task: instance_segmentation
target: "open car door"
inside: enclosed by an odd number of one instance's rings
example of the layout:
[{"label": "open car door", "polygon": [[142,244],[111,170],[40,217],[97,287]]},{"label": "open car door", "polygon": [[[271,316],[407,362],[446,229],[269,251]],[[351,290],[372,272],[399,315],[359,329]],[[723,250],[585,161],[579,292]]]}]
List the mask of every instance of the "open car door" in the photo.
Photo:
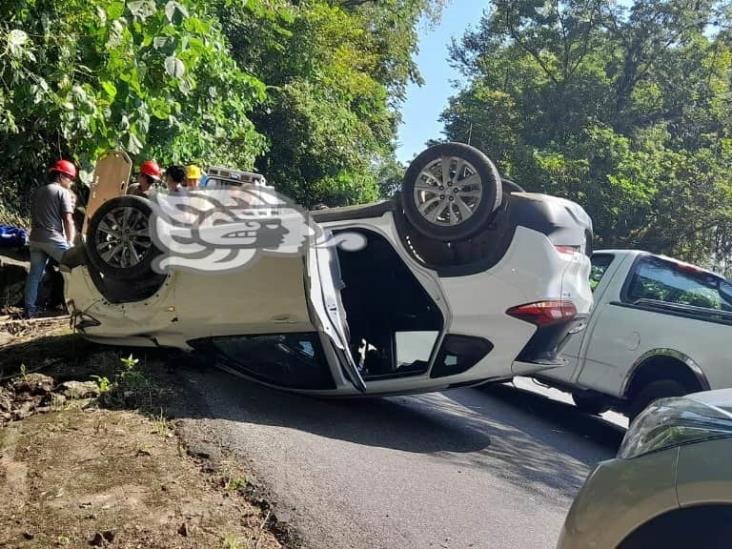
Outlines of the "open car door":
[{"label": "open car door", "polygon": [[90,190],[89,199],[86,206],[83,233],[85,234],[91,218],[100,206],[106,201],[126,194],[132,168],[132,162],[125,151],[110,151],[97,161]]},{"label": "open car door", "polygon": [[[307,274],[309,298],[319,329],[329,337],[335,348],[342,366],[348,378],[359,391],[366,392],[366,385],[350,350],[349,334],[346,319],[345,310],[340,298],[340,287],[342,283],[340,279],[336,249],[329,246],[315,246],[311,240],[307,255]],[[331,235],[328,231],[320,241],[328,241]]]}]

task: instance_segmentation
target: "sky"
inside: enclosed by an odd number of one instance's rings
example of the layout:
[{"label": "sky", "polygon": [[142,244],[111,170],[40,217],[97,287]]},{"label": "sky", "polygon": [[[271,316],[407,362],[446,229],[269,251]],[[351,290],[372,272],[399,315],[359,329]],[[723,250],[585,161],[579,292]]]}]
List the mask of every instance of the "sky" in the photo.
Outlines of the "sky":
[{"label": "sky", "polygon": [[[417,154],[423,150],[426,141],[442,137],[443,125],[437,120],[447,105],[449,97],[456,94],[457,89],[450,83],[456,80],[459,86],[464,86],[465,82],[460,74],[448,65],[448,48],[453,37],[460,39],[468,28],[477,28],[483,12],[490,5],[490,0],[449,0],[439,24],[431,28],[425,24],[421,25],[419,37],[419,53],[416,58],[417,64],[425,82],[422,88],[411,83],[407,92],[407,98],[402,107],[402,123],[399,129],[397,154],[397,158],[406,164]],[[618,0],[619,4],[627,7],[631,4],[631,0]]]},{"label": "sky", "polygon": [[456,80],[461,84],[461,75],[448,64],[448,48],[452,37],[460,38],[469,27],[477,27],[483,11],[489,5],[489,0],[451,0],[445,8],[440,23],[431,28],[425,24],[421,24],[419,46],[420,50],[416,60],[425,83],[422,87],[411,84],[407,92],[407,98],[402,107],[402,124],[399,130],[397,157],[404,162],[408,162],[423,149],[427,140],[442,137],[442,125],[438,120],[440,113],[447,107],[448,98],[457,91],[450,82]]}]

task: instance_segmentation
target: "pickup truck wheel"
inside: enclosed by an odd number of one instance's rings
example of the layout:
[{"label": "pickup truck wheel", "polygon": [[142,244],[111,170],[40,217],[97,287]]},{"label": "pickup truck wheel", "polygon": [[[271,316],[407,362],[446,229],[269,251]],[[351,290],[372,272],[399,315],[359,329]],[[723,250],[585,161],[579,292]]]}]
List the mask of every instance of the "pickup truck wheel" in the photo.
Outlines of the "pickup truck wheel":
[{"label": "pickup truck wheel", "polygon": [[572,393],[572,398],[577,408],[582,412],[593,415],[598,415],[608,411],[610,407],[602,397],[589,391],[577,391]]},{"label": "pickup truck wheel", "polygon": [[676,396],[681,396],[689,393],[686,387],[677,381],[668,379],[650,382],[639,390],[631,399],[626,411],[626,414],[632,422],[648,405],[655,401],[664,398]]},{"label": "pickup truck wheel", "polygon": [[421,233],[429,238],[442,241],[457,241],[469,238],[484,228],[489,223],[502,201],[502,181],[497,169],[488,157],[476,148],[460,143],[444,143],[429,148],[414,159],[406,172],[402,185],[401,195],[404,212],[412,225]]},{"label": "pickup truck wheel", "polygon": [[119,280],[138,280],[154,275],[151,265],[154,259],[160,253],[154,245],[150,233],[150,217],[152,210],[148,200],[140,197],[128,195],[111,199],[103,203],[92,216],[88,229],[86,247],[89,260],[94,267],[105,276]]}]

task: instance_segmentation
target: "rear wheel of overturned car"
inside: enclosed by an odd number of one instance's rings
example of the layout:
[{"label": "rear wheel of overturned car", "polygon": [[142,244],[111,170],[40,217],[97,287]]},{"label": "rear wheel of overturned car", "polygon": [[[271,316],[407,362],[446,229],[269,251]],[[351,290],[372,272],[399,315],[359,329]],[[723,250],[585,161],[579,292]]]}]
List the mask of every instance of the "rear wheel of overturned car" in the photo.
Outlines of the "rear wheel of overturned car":
[{"label": "rear wheel of overturned car", "polygon": [[160,253],[155,246],[150,234],[150,218],[152,211],[149,201],[145,198],[134,196],[121,196],[107,201],[98,208],[91,219],[87,234],[87,253],[90,262],[103,276],[121,280],[138,280],[153,275],[152,262]]},{"label": "rear wheel of overturned car", "polygon": [[469,238],[486,227],[501,204],[502,194],[502,182],[497,169],[488,157],[476,148],[460,143],[445,143],[431,147],[416,157],[407,170],[402,185],[402,199],[404,211],[411,224],[425,236],[443,241],[457,241]]}]

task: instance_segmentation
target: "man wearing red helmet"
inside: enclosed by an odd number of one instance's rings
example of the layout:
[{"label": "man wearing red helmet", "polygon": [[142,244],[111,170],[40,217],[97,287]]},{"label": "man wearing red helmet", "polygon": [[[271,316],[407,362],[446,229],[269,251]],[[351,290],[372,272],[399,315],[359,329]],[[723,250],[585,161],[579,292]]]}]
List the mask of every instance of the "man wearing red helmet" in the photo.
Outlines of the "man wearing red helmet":
[{"label": "man wearing red helmet", "polygon": [[73,163],[62,159],[53,164],[49,170],[49,183],[34,192],[31,211],[32,224],[29,242],[31,267],[26,282],[24,299],[25,303],[25,314],[27,318],[33,317],[37,310],[37,295],[49,257],[59,262],[65,251],[71,246],[75,236],[75,229],[73,215],[75,200],[70,188],[77,175],[77,170]]},{"label": "man wearing red helmet", "polygon": [[161,175],[161,170],[159,166],[155,161],[147,160],[140,165],[140,174],[138,179],[138,183],[129,186],[127,193],[132,195],[145,197],[149,197],[149,192],[153,187],[156,182],[160,181]]}]

